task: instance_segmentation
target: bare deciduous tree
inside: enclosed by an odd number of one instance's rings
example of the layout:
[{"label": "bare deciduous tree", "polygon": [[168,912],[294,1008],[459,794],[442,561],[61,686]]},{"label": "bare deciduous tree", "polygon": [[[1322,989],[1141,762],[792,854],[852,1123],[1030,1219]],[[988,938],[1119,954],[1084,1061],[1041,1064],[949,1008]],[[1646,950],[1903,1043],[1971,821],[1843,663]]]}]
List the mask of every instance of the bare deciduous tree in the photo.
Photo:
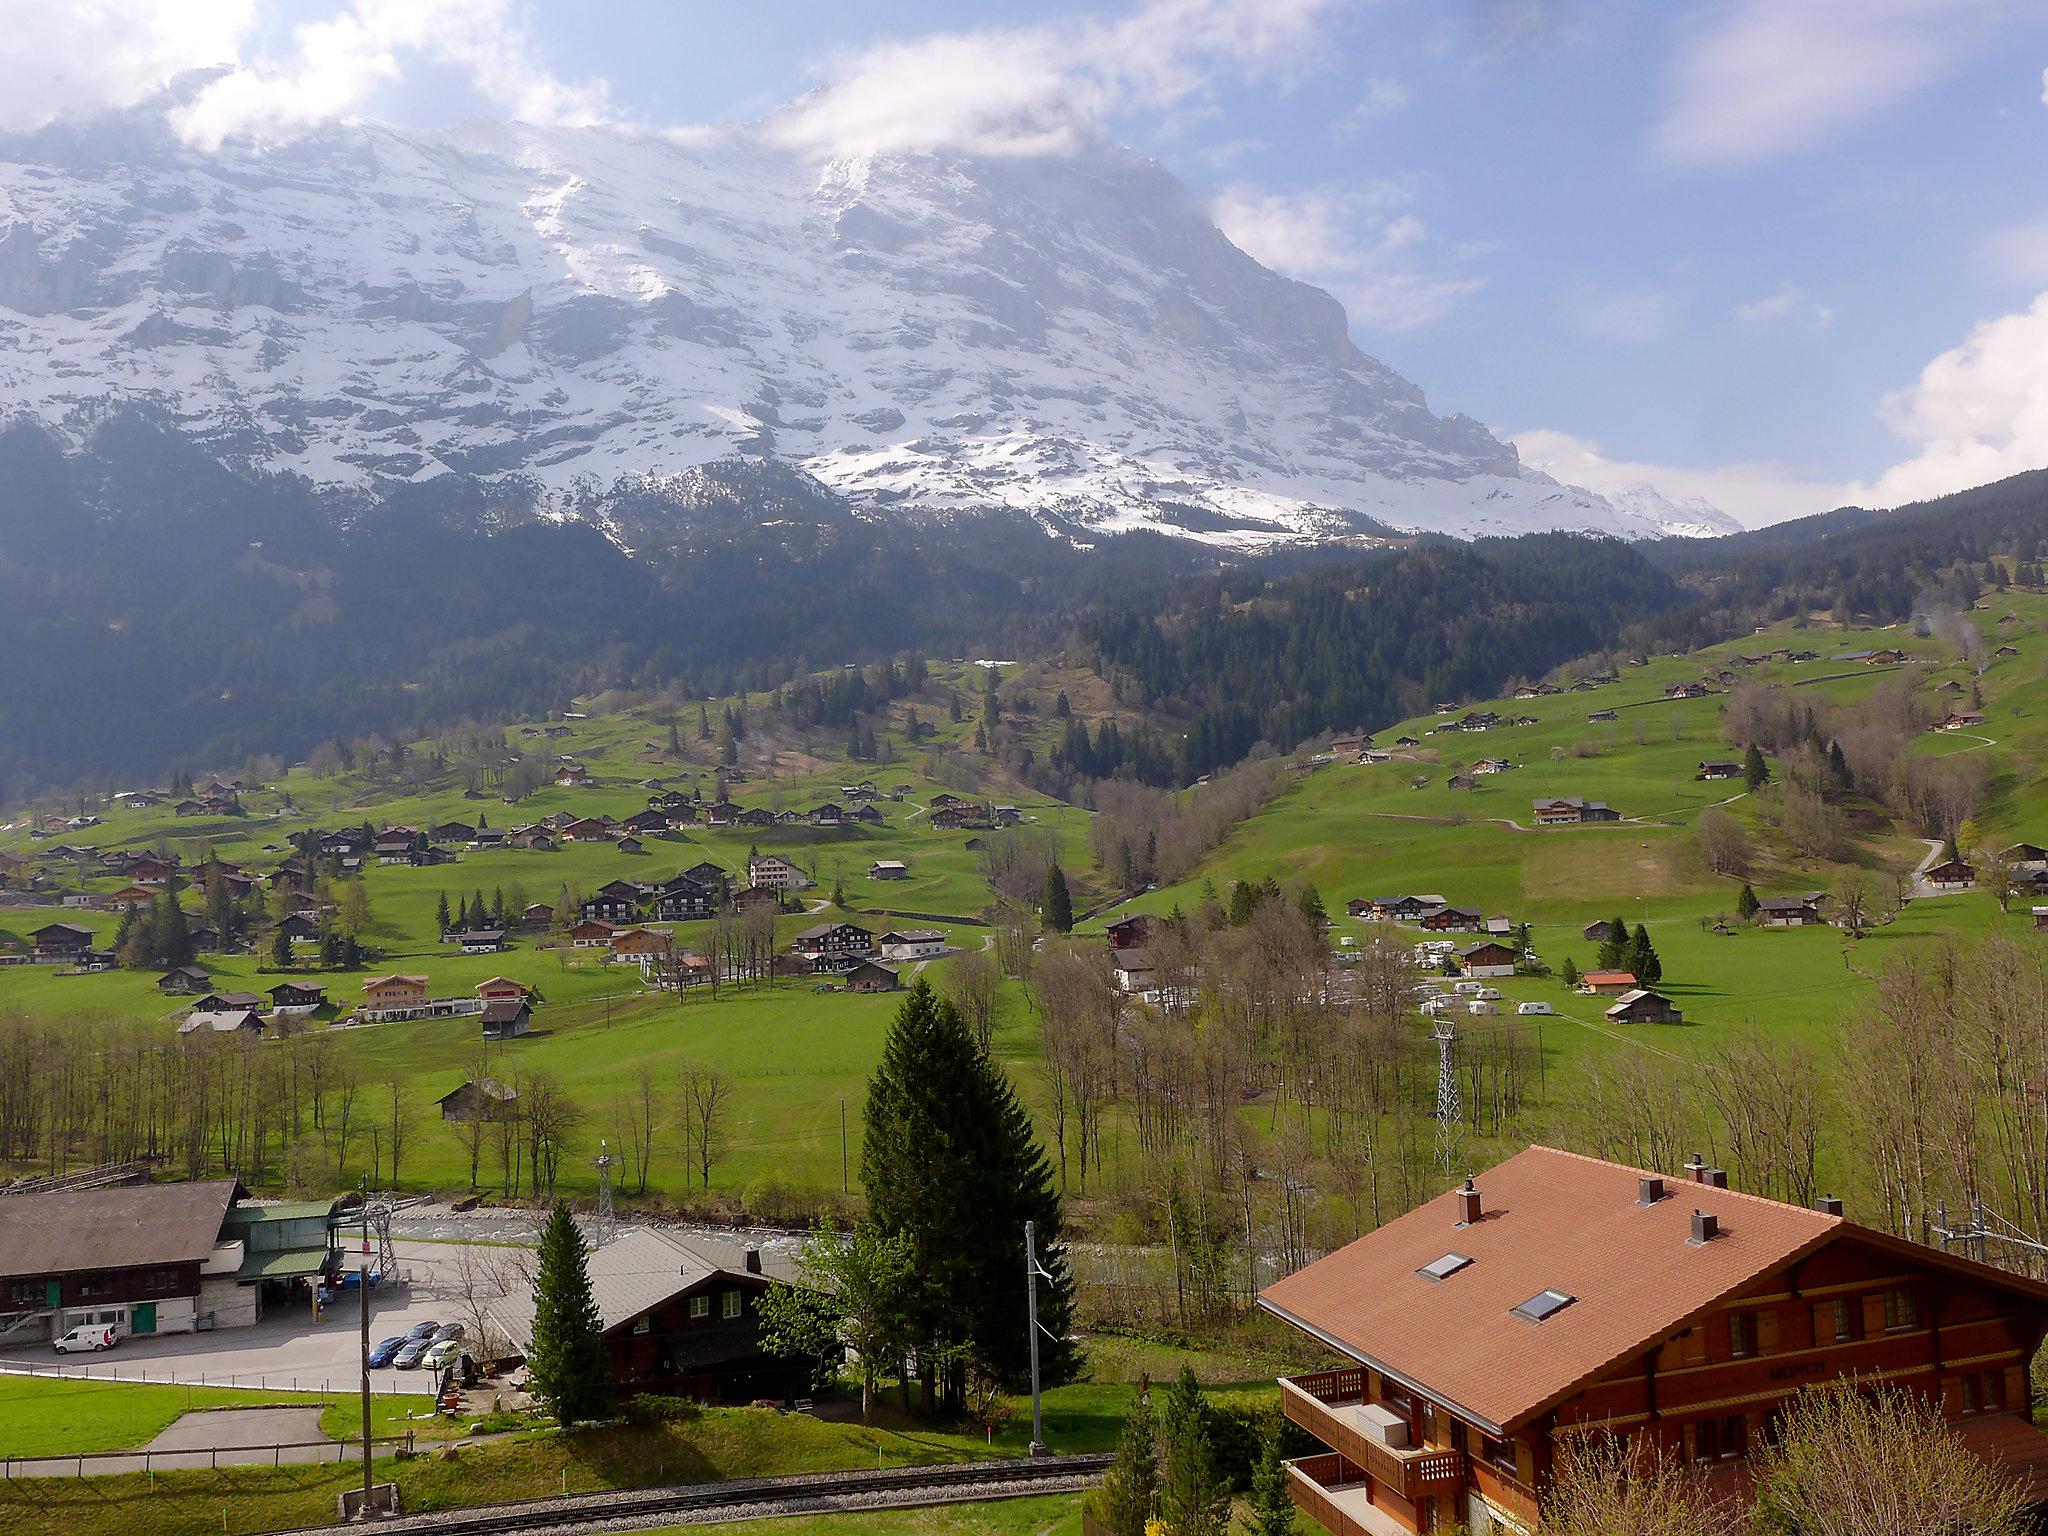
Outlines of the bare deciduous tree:
[{"label": "bare deciduous tree", "polygon": [[683,1123],[686,1159],[697,1168],[702,1186],[708,1189],[712,1168],[729,1144],[731,1099],[734,1091],[732,1080],[721,1068],[706,1062],[684,1062],[679,1070],[680,1105]]}]

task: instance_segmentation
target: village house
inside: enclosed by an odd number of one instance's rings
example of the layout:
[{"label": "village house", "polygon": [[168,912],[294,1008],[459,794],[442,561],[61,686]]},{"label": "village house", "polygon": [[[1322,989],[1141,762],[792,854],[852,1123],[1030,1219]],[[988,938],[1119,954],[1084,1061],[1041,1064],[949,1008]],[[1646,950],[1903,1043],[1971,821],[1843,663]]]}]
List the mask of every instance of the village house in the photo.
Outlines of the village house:
[{"label": "village house", "polygon": [[430,825],[427,834],[429,842],[447,844],[469,844],[477,833],[477,828],[461,821],[448,821]]},{"label": "village house", "polygon": [[555,909],[550,903],[536,902],[527,905],[519,915],[518,927],[526,931],[544,931],[552,926],[555,913]]},{"label": "village house", "polygon": [[567,931],[572,948],[608,947],[612,936],[616,929],[614,924],[606,920],[593,918],[580,921]]},{"label": "village house", "polygon": [[1111,951],[1111,962],[1119,988],[1127,994],[1143,996],[1152,992],[1157,984],[1157,964],[1149,951],[1142,949],[1122,949]]},{"label": "village house", "polygon": [[1111,950],[1125,950],[1143,947],[1154,940],[1163,928],[1164,920],[1151,913],[1137,913],[1108,924],[1105,929],[1106,938]]},{"label": "village house", "polygon": [[615,923],[630,923],[638,918],[641,904],[641,894],[638,887],[628,882],[614,880],[581,901],[578,910],[579,918],[585,921],[595,919]]},{"label": "village house", "polygon": [[159,977],[156,984],[159,990],[166,994],[200,994],[210,990],[211,980],[207,972],[195,966],[182,966],[173,968]]},{"label": "village house", "polygon": [[869,878],[878,881],[893,881],[907,879],[909,874],[907,864],[899,860],[876,860],[868,870]]},{"label": "village house", "polygon": [[1617,1024],[1675,1024],[1683,1022],[1681,1014],[1667,998],[1652,990],[1637,988],[1622,993],[1615,1003],[1604,1011],[1609,1022]]},{"label": "village house", "polygon": [[1825,921],[1818,907],[1818,898],[1812,896],[1763,898],[1759,900],[1755,920],[1761,927],[1780,928],[1820,925]]},{"label": "village house", "polygon": [[1376,921],[1417,921],[1427,914],[1447,906],[1445,897],[1434,894],[1406,894],[1371,899],[1368,904],[1369,910],[1360,914]]},{"label": "village house", "polygon": [[1587,723],[1613,722],[1618,720],[1618,713],[1613,709],[1604,709],[1590,712],[1587,717]]},{"label": "village house", "polygon": [[607,818],[593,817],[583,817],[573,819],[561,827],[558,834],[564,842],[587,842],[610,841],[616,835],[614,825]]},{"label": "village house", "polygon": [[518,1095],[516,1089],[494,1079],[469,1080],[437,1100],[442,1120],[450,1122],[473,1122],[498,1120],[513,1114]]},{"label": "village house", "polygon": [[747,867],[748,884],[782,891],[801,890],[809,887],[812,883],[807,873],[790,860],[779,855],[758,855],[749,856]]},{"label": "village house", "polygon": [[1735,1191],[1696,1158],[1685,1180],[1534,1146],[1265,1289],[1259,1305],[1342,1359],[1340,1367],[1280,1380],[1283,1413],[1325,1449],[1288,1464],[1292,1498],[1330,1536],[1382,1536],[1441,1531],[1536,1532],[1544,1527],[1540,1495],[1565,1448],[1589,1431],[1621,1434],[1627,1450],[1696,1465],[1732,1497],[1749,1497],[1748,1463],[1793,1395],[1806,1385],[1850,1378],[1894,1383],[1938,1406],[1972,1453],[2020,1480],[2031,1499],[2047,1485],[2048,1439],[2032,1425],[2026,1365],[2048,1330],[2048,1285],[1844,1220],[1839,1201],[1822,1199],[1813,1210]]},{"label": "village house", "polygon": [[412,1019],[426,1016],[429,1010],[427,994],[429,977],[417,974],[394,974],[366,979],[363,984],[364,1000],[357,1012],[365,1021],[374,1022]]},{"label": "village house", "polygon": [[1939,891],[1967,890],[1975,884],[1975,870],[1968,862],[1960,859],[1953,859],[1940,862],[1928,869],[1923,877],[1926,883]]},{"label": "village house", "polygon": [[177,1027],[177,1034],[183,1038],[195,1035],[260,1037],[264,1029],[264,1022],[260,1013],[247,1009],[190,1013]]},{"label": "village house", "polygon": [[765,886],[748,886],[733,894],[729,899],[728,905],[733,912],[740,914],[758,910],[781,911],[785,901],[783,893]]},{"label": "village house", "polygon": [[563,763],[556,771],[553,777],[553,782],[556,787],[576,787],[587,786],[590,782],[590,775],[582,765],[574,763]]},{"label": "village house", "polygon": [[2015,657],[2019,654],[2017,649],[2010,645],[2001,645],[1994,650],[1992,654],[1995,659],[2007,659]]},{"label": "village house", "polygon": [[479,998],[485,1002],[531,998],[531,987],[518,980],[502,976],[495,976],[477,985],[475,990]]},{"label": "village house", "polygon": [[657,835],[664,833],[669,829],[669,813],[651,808],[633,814],[624,819],[620,826],[625,833],[638,836]]},{"label": "village house", "polygon": [[280,1019],[297,1019],[309,1017],[327,1003],[325,985],[311,983],[283,982],[268,988],[268,995],[273,1013]]},{"label": "village house", "polygon": [[190,1011],[196,1013],[240,1011],[261,1011],[265,999],[254,993],[243,991],[224,992],[209,992],[195,999],[190,1005]]},{"label": "village house", "polygon": [[613,934],[610,941],[611,958],[614,963],[637,963],[645,967],[651,960],[668,955],[673,948],[673,938],[667,932],[653,928],[636,926],[621,930]]},{"label": "village house", "polygon": [[1579,991],[1588,995],[1619,996],[1638,987],[1638,980],[1632,972],[1620,970],[1594,970],[1582,973],[1579,984]]},{"label": "village house", "polygon": [[486,1041],[499,1041],[526,1036],[531,1031],[531,1012],[529,1002],[524,998],[487,1000],[482,1010],[480,1020],[481,1038]]},{"label": "village house", "polygon": [[488,851],[500,848],[510,843],[524,849],[535,849],[540,847],[545,838],[551,845],[552,841],[543,831],[531,828],[521,829],[519,834],[509,834],[502,829],[486,827],[479,827],[469,841],[469,848],[478,851]]},{"label": "village house", "polygon": [[1743,764],[1736,760],[1703,760],[1698,763],[1697,777],[1703,780],[1727,780],[1743,777]]},{"label": "village house", "polygon": [[945,934],[940,930],[915,929],[911,930],[894,930],[882,934],[877,942],[882,959],[892,963],[902,963],[939,957],[947,952],[948,946]]},{"label": "village house", "polygon": [[1604,802],[1586,801],[1570,795],[1535,799],[1532,803],[1534,820],[1539,825],[1544,826],[1619,821],[1619,815]]},{"label": "village house", "polygon": [[874,960],[863,960],[846,972],[845,980],[848,990],[858,993],[872,993],[898,990],[900,984],[898,972],[890,966]]},{"label": "village house", "polygon": [[507,948],[505,931],[498,929],[480,929],[460,933],[452,937],[452,942],[456,943],[463,954],[481,954],[501,952]]},{"label": "village house", "polygon": [[105,902],[110,909],[119,910],[125,907],[145,908],[157,897],[158,891],[150,887],[138,884],[132,884],[111,894]]},{"label": "village house", "polygon": [[93,937],[92,929],[58,920],[29,931],[33,957],[37,962],[52,963],[76,962],[91,952]]},{"label": "village house", "polygon": [[1467,978],[1494,978],[1511,977],[1515,974],[1517,957],[1515,950],[1508,945],[1489,940],[1460,949],[1456,953],[1460,973]]},{"label": "village house", "polygon": [[650,915],[658,921],[685,921],[705,919],[713,916],[720,902],[720,888],[682,873],[656,887],[650,902]]},{"label": "village house", "polygon": [[1664,690],[1664,697],[1671,700],[1684,700],[1708,697],[1712,691],[1704,684],[1699,682],[1681,682],[1668,685]]},{"label": "village house", "polygon": [[1419,926],[1426,932],[1481,932],[1485,924],[1485,915],[1482,910],[1445,906],[1421,916]]},{"label": "village house", "polygon": [[815,970],[841,970],[872,954],[874,947],[874,933],[852,923],[826,923],[807,928],[796,935],[792,943],[792,952],[808,960]]}]

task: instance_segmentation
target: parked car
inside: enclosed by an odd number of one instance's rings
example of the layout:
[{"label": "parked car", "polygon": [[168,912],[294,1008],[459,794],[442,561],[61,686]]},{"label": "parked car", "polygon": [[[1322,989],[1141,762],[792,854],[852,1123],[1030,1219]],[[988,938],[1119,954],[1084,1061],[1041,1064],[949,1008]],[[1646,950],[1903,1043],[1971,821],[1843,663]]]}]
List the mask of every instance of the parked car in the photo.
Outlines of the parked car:
[{"label": "parked car", "polygon": [[419,1363],[423,1367],[437,1372],[455,1361],[461,1353],[461,1342],[456,1339],[446,1339],[432,1345],[425,1353]]},{"label": "parked car", "polygon": [[103,1324],[77,1326],[57,1339],[54,1346],[57,1353],[94,1352],[111,1348],[118,1342],[118,1335],[112,1326]]},{"label": "parked car", "polygon": [[370,1367],[377,1368],[388,1366],[408,1341],[405,1336],[395,1336],[384,1339],[371,1348],[366,1362]]},{"label": "parked car", "polygon": [[465,1336],[465,1329],[461,1323],[448,1323],[440,1326],[431,1337],[434,1344],[449,1341],[461,1341]]},{"label": "parked car", "polygon": [[414,1338],[405,1343],[391,1362],[397,1369],[413,1369],[420,1366],[424,1357],[433,1346],[431,1338]]},{"label": "parked car", "polygon": [[404,1336],[406,1341],[429,1339],[438,1331],[440,1324],[433,1320],[425,1320],[413,1325]]},{"label": "parked car", "polygon": [[1553,1013],[1551,1005],[1544,1001],[1524,1001],[1517,1006],[1517,1013],[1523,1015],[1549,1015]]}]

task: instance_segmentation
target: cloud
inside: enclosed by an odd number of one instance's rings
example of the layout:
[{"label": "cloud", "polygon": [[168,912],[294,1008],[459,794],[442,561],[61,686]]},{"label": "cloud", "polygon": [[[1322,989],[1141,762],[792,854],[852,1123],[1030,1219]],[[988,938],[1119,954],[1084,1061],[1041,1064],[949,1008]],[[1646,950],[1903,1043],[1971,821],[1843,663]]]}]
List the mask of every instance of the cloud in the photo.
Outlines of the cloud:
[{"label": "cloud", "polygon": [[1398,80],[1384,77],[1369,78],[1362,96],[1332,127],[1333,136],[1341,142],[1355,139],[1370,126],[1399,112],[1407,106],[1410,99],[1408,91]]},{"label": "cloud", "polygon": [[1994,233],[1981,243],[1978,250],[1979,265],[2001,281],[2037,287],[2048,284],[2048,215]]},{"label": "cloud", "polygon": [[1650,282],[1611,287],[1585,283],[1569,289],[1563,298],[1561,307],[1565,321],[1583,336],[1593,341],[1622,346],[1646,346],[1667,338],[1676,327],[1684,307],[1684,297],[1669,284]]},{"label": "cloud", "polygon": [[772,116],[769,134],[787,147],[819,155],[948,148],[991,154],[1067,153],[1084,141],[1091,121],[1134,110],[1168,113],[1202,108],[1220,80],[1282,81],[1314,64],[1322,19],[1339,0],[1148,0],[1124,15],[943,33],[885,44],[837,56],[821,70],[825,86]]},{"label": "cloud", "polygon": [[1829,510],[1849,499],[1841,484],[1799,476],[1770,463],[1737,463],[1698,469],[1610,458],[1596,441],[1557,430],[1533,429],[1508,435],[1525,463],[1557,479],[1603,495],[1622,496],[1647,488],[1674,501],[1703,500],[1752,528]]},{"label": "cloud", "polygon": [[1219,228],[1244,252],[1275,270],[1326,289],[1341,301],[1353,323],[1381,329],[1410,329],[1438,319],[1461,298],[1483,286],[1485,278],[1459,269],[1483,247],[1460,250],[1443,248],[1420,219],[1405,210],[1413,191],[1398,181],[1379,181],[1352,187],[1324,187],[1289,193],[1269,193],[1244,185],[1230,187],[1212,201],[1210,211]]},{"label": "cloud", "polygon": [[605,120],[608,94],[601,82],[571,84],[560,81],[541,63],[513,0],[354,0],[346,9],[294,29],[292,54],[284,60],[250,62],[209,83],[192,100],[169,113],[173,126],[187,143],[209,150],[236,136],[274,143],[361,108],[376,91],[402,77],[407,55],[461,70],[477,93],[515,119],[542,124],[585,124]]},{"label": "cloud", "polygon": [[1832,322],[1833,312],[1829,307],[1812,298],[1800,285],[1786,279],[1771,293],[1759,299],[1735,306],[1734,312],[1737,318],[1747,323],[1756,324],[1798,321],[1811,325],[1815,329],[1824,329]]},{"label": "cloud", "polygon": [[2007,0],[1736,0],[1711,12],[1716,19],[1682,45],[1673,70],[1670,106],[1651,136],[1655,149],[1672,160],[1703,165],[1750,162],[1824,143],[1929,85],[1974,50],[2013,7]]},{"label": "cloud", "polygon": [[60,118],[126,109],[142,101],[180,72],[235,63],[258,21],[257,0],[72,0],[68,3],[8,5],[0,35],[0,129],[35,129]]},{"label": "cloud", "polygon": [[2048,293],[2043,293],[2026,310],[1982,321],[1961,344],[1930,361],[1914,384],[1886,398],[1880,412],[1891,428],[1915,448],[1913,454],[1867,486],[1856,486],[1857,499],[1877,505],[1896,505],[1960,490],[2048,464]]},{"label": "cloud", "polygon": [[278,58],[251,52],[264,24],[282,10],[277,0],[72,0],[71,4],[13,6],[0,33],[1,126],[28,129],[54,120],[134,107],[189,70],[221,71],[167,113],[184,141],[209,150],[236,136],[274,143],[362,108],[417,60],[454,69],[491,105],[520,120],[552,124],[599,121],[607,114],[607,94],[602,82],[563,83],[541,63],[517,0],[334,0],[324,13],[295,27],[288,51]]}]

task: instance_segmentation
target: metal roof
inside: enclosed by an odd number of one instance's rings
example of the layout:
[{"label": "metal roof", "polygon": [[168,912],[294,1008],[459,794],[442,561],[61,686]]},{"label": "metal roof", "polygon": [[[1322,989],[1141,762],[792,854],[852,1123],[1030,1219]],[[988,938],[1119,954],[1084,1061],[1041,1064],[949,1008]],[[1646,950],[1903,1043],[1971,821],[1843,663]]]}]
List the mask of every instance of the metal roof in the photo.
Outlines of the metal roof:
[{"label": "metal roof", "polygon": [[234,1180],[135,1186],[12,1196],[0,1200],[0,1277],[23,1277],[203,1261],[213,1253],[223,1221],[240,1187]]}]

